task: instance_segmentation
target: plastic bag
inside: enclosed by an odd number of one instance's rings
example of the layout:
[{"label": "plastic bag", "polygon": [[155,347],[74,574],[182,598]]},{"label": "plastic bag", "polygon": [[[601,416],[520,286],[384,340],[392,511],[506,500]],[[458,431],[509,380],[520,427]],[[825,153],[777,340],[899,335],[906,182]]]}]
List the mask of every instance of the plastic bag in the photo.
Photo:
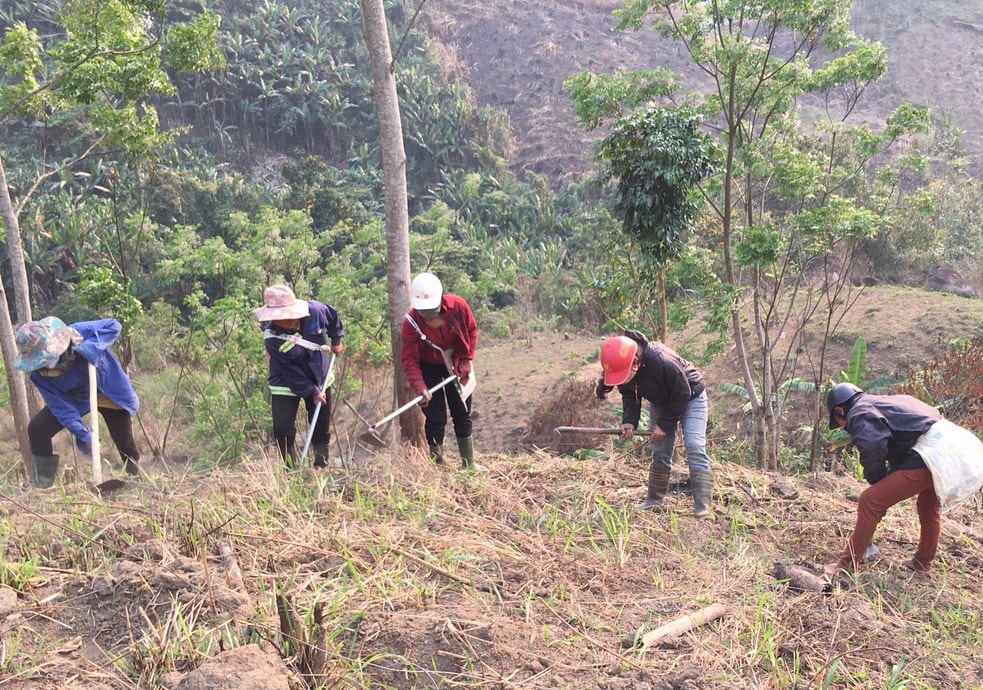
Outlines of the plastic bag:
[{"label": "plastic bag", "polygon": [[934,487],[940,503],[942,513],[946,513],[973,496],[983,487],[983,442],[972,432],[943,418],[921,436],[913,448],[924,460],[932,475]]}]

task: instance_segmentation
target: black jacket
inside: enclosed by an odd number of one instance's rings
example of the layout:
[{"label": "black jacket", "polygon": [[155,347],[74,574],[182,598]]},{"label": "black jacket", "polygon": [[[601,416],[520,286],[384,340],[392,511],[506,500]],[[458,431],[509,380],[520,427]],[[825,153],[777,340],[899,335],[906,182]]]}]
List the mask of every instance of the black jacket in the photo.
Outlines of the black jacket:
[{"label": "black jacket", "polygon": [[860,394],[846,413],[846,428],[859,452],[865,478],[871,485],[882,479],[890,472],[900,469],[926,468],[924,461],[912,448],[920,436],[929,430],[932,425],[941,419],[941,414],[933,407],[911,396],[905,395],[882,395]]},{"label": "black jacket", "polygon": [[667,432],[671,432],[678,423],[679,419],[689,402],[704,392],[705,388],[703,377],[693,365],[664,344],[650,341],[644,348],[640,369],[629,382],[618,387],[622,395],[623,405],[622,423],[631,424],[637,428],[641,413],[641,399],[646,399],[660,410],[660,416],[652,422]]}]

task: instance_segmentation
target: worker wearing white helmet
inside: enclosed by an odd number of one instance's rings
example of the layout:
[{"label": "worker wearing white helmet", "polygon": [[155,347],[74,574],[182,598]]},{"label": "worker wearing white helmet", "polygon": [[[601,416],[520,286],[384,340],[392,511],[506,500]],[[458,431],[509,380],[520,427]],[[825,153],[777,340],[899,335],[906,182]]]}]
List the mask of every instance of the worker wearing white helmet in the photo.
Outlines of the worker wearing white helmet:
[{"label": "worker wearing white helmet", "polygon": [[[466,300],[456,295],[444,293],[440,280],[432,273],[427,272],[416,275],[411,284],[411,310],[404,317],[401,331],[402,339],[401,360],[409,384],[417,394],[423,397],[421,404],[426,418],[425,433],[431,456],[439,464],[443,462],[443,444],[449,408],[464,469],[474,469],[474,455],[471,412],[473,381],[472,363],[476,352],[478,329],[474,316]],[[428,390],[450,375],[457,375],[460,386],[446,386],[431,394]]]}]

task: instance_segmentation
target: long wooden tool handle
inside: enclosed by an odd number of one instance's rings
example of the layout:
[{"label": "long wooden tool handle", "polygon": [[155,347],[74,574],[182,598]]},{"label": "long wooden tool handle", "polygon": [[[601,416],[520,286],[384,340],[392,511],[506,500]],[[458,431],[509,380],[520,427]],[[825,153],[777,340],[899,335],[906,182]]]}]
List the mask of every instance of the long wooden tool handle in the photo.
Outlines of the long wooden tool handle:
[{"label": "long wooden tool handle", "polygon": [[100,448],[99,435],[98,401],[97,378],[97,371],[96,367],[93,363],[89,362],[88,367],[91,437],[91,449],[93,476],[94,483],[98,485],[102,483]]},{"label": "long wooden tool handle", "polygon": [[[315,409],[309,424],[309,427],[302,452],[300,456],[300,461],[304,460],[310,447],[318,418],[321,411],[322,403],[318,402],[315,407]],[[324,381],[319,390],[323,394],[325,393],[330,384],[336,358],[336,354],[332,353],[326,375]]]}]

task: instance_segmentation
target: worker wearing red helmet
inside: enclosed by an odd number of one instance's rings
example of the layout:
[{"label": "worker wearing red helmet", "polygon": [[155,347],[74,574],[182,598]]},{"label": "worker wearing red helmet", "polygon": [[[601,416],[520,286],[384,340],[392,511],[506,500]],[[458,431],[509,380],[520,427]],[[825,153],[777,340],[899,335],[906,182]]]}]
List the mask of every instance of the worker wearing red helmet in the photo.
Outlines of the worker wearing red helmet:
[{"label": "worker wearing red helmet", "polygon": [[692,364],[662,343],[649,342],[642,334],[627,330],[624,335],[610,338],[602,345],[600,357],[605,376],[596,389],[600,398],[614,387],[618,387],[623,399],[621,438],[631,438],[641,417],[641,402],[643,398],[650,402],[652,455],[646,498],[638,507],[645,509],[659,506],[667,494],[677,427],[682,426],[694,500],[694,516],[703,519],[713,519],[710,504],[712,497],[713,481],[706,449],[706,430],[708,415],[708,404],[703,377]]}]

